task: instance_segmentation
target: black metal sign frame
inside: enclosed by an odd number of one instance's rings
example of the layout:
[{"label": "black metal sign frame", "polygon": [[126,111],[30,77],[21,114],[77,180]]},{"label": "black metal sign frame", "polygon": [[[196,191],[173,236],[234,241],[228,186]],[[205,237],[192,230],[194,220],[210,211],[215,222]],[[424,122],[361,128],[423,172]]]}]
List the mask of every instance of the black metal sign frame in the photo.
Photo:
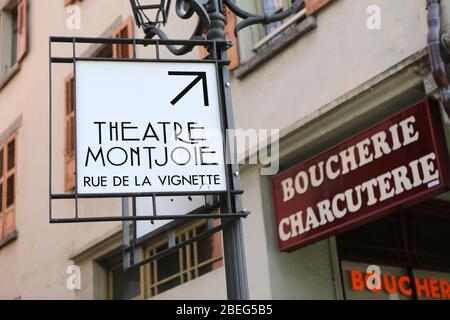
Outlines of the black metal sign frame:
[{"label": "black metal sign frame", "polygon": [[[221,72],[222,68],[228,66],[229,61],[220,59],[222,50],[230,44],[226,41],[201,40],[125,39],[72,37],[50,37],[49,42],[49,204],[49,221],[54,224],[66,223],[101,222],[121,221],[123,225],[123,245],[124,269],[139,267],[153,260],[169,254],[180,247],[208,236],[223,229],[225,225],[234,220],[247,217],[249,213],[244,209],[239,212],[233,212],[234,205],[244,191],[229,186],[240,186],[239,172],[233,164],[226,162],[225,167],[227,186],[226,191],[167,192],[96,194],[78,194],[77,146],[76,103],[76,86],[74,86],[75,148],[75,191],[70,193],[54,193],[53,182],[53,150],[52,145],[53,131],[53,105],[52,76],[54,64],[72,64],[74,81],[76,84],[76,61],[120,61],[145,62],[198,63],[214,63],[216,68],[217,84],[219,92],[219,103],[221,123],[223,132],[231,128],[228,124],[229,114],[226,89],[230,86],[225,81]],[[176,244],[175,241],[169,241],[169,249],[163,251],[154,256],[144,260],[136,253],[139,247],[147,237],[138,239],[136,235],[136,223],[140,221],[175,220],[164,228],[169,234],[169,239],[174,239],[174,226],[178,225],[183,221],[195,220],[196,219],[205,219],[209,222],[207,230],[186,242]],[[162,197],[176,197],[183,196],[189,197],[200,196],[205,196],[205,205],[187,214],[162,214],[157,212],[156,202]],[[122,198],[122,214],[107,216],[94,216],[82,217],[79,213],[79,199]],[[123,58],[84,57],[78,54],[77,45],[131,45],[133,49],[133,58]],[[162,59],[160,53],[161,46],[183,46],[206,47],[209,52],[209,60],[177,59]],[[74,200],[74,217],[62,218],[54,217],[53,201]],[[153,209],[151,215],[136,215],[136,198],[152,198]],[[136,46],[143,46],[149,49],[153,48],[155,59],[140,59],[136,57]],[[71,55],[62,57],[52,55],[54,44],[70,46]],[[236,159],[236,155],[227,142],[227,135],[223,134],[223,145],[225,153],[225,160]],[[221,226],[215,226],[210,222],[214,219],[222,219]],[[130,213],[129,199],[132,200]]]}]

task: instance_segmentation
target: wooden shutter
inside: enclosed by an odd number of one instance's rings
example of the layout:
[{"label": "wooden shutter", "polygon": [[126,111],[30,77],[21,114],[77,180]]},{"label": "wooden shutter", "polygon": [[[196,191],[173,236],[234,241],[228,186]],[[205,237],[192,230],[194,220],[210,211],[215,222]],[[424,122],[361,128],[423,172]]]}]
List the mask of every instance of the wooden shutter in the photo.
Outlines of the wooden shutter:
[{"label": "wooden shutter", "polygon": [[[206,47],[202,46],[199,46],[198,49],[199,51],[199,55],[200,59],[205,59],[207,58],[209,53]],[[203,35],[206,39],[206,34],[204,34]]]},{"label": "wooden shutter", "polygon": [[[113,38],[121,38],[126,39],[133,38],[133,21],[131,17],[129,17],[119,26],[113,34]],[[133,46],[124,44],[113,44],[113,58],[133,58]]]},{"label": "wooden shutter", "polygon": [[[230,65],[229,67],[231,71],[239,67],[240,62],[239,61],[239,57],[238,42],[236,37],[234,31],[236,24],[236,18],[234,14],[227,8],[229,7],[224,7],[224,11],[226,16],[227,22],[225,29],[225,38],[232,42],[233,46],[228,51],[228,58],[230,61]],[[201,59],[205,59],[208,55],[208,50],[204,47],[199,47],[199,55]]]},{"label": "wooden shutter", "polygon": [[8,138],[4,144],[0,146],[0,239],[5,237],[15,231],[16,195],[16,183],[17,141],[15,134]]},{"label": "wooden shutter", "polygon": [[233,12],[226,7],[225,8],[225,13],[227,21],[227,26],[226,24],[225,31],[226,39],[230,40],[232,42],[233,46],[228,51],[228,57],[230,61],[230,67],[229,65],[230,70],[233,70],[239,67],[239,55],[238,44],[237,39],[234,33],[235,28],[236,24],[236,18]]},{"label": "wooden shutter", "polygon": [[65,191],[68,192],[72,190],[75,186],[75,132],[75,104],[74,79],[73,75],[69,75],[65,81]]},{"label": "wooden shutter", "polygon": [[25,56],[27,52],[28,48],[28,9],[27,0],[18,0],[18,14],[17,37],[17,61],[21,61]]},{"label": "wooden shutter", "polygon": [[4,176],[5,168],[5,163],[4,159],[5,157],[5,153],[4,146],[0,144],[0,238],[1,240],[4,236],[3,228],[4,222],[3,224],[4,218],[4,204],[5,194],[4,196],[5,190],[5,186],[4,188],[5,182]]},{"label": "wooden shutter", "polygon": [[307,12],[307,15],[311,15],[315,13],[330,2],[332,1],[330,0],[305,0],[305,4]]}]

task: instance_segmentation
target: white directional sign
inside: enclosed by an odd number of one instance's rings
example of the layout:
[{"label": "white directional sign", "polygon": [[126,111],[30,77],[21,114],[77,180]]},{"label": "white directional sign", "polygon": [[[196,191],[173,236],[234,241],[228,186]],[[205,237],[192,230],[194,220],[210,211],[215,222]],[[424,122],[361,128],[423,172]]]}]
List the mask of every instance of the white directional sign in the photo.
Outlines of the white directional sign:
[{"label": "white directional sign", "polygon": [[[157,214],[160,216],[169,215],[184,215],[205,205],[205,196],[195,196],[191,197],[183,196],[178,196],[176,197],[161,197],[157,198],[156,205]],[[136,221],[136,236],[138,239],[170,223],[173,220],[158,220],[154,221]],[[149,216],[153,215],[153,205],[152,198],[136,198],[136,216]]]},{"label": "white directional sign", "polygon": [[76,65],[77,149],[77,176],[78,190],[79,194],[108,194],[161,192],[223,191],[227,189],[225,177],[225,162],[216,70],[214,63],[119,62],[78,61]]}]

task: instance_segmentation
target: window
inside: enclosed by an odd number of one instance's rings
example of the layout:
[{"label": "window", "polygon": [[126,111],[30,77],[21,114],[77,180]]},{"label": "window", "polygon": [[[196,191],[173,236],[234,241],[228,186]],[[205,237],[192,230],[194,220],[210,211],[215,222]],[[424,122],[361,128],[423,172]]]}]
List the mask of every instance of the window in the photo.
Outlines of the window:
[{"label": "window", "polygon": [[[281,12],[286,6],[287,8],[289,4],[290,3],[284,0],[263,0],[262,3],[262,10],[261,10],[265,15],[270,16],[276,13]],[[284,23],[280,21],[270,24],[264,26],[265,35],[267,35],[273,32],[274,31]]]},{"label": "window", "polygon": [[[450,298],[450,281],[447,288],[447,283],[450,279],[450,252],[447,245],[450,241],[450,209],[446,202],[433,201],[419,205],[404,212],[395,214],[343,234],[337,237],[339,256],[342,262],[341,266],[343,270],[344,286],[348,299],[374,298],[405,299]],[[350,285],[355,283],[355,277],[351,277],[351,272],[356,272],[361,277],[367,267],[374,264],[380,266],[383,278],[383,283],[386,287],[377,295],[361,288],[355,291]],[[442,286],[440,292],[431,290],[434,282]],[[400,280],[404,282],[399,285]]]},{"label": "window", "polygon": [[432,269],[436,268],[450,273],[450,252],[448,245],[450,242],[450,220],[449,211],[437,212],[437,208],[428,207],[423,210],[419,210],[409,215],[407,220],[410,239],[409,251],[411,252],[411,263],[418,268],[427,269]]},{"label": "window", "polygon": [[[133,21],[131,17],[129,17],[119,26],[113,34],[113,38],[124,39],[133,38]],[[114,44],[112,48],[114,58],[133,58],[133,45],[121,44]]]},{"label": "window", "polygon": [[[192,280],[223,266],[222,255],[221,233],[217,233],[209,237],[194,242],[181,248],[176,252],[166,257],[154,261],[145,267],[146,281],[146,291],[148,298],[164,292],[181,284]],[[205,231],[206,231],[207,225],[204,221],[184,228],[177,231],[177,236],[176,243],[180,243],[188,240]],[[157,243],[149,245],[146,251],[146,258],[154,255],[166,249],[168,245],[166,239]]]},{"label": "window", "polygon": [[[305,0],[303,6],[294,14],[282,21],[276,22],[266,25],[254,25],[241,31],[239,35],[240,54],[241,62],[246,63],[237,71],[236,76],[240,79],[273,57],[275,53],[285,48],[302,36],[306,32],[316,27],[316,23],[314,19],[308,17],[315,14],[332,0]],[[291,0],[255,0],[251,1],[245,0],[236,0],[238,5],[250,12],[255,12],[261,15],[270,15],[280,12],[289,8],[293,1]]]},{"label": "window", "polygon": [[339,253],[342,259],[355,261],[366,262],[381,261],[385,264],[402,265],[406,263],[406,258],[404,252],[404,246],[401,227],[400,215],[393,215],[374,222],[370,224],[339,235],[338,239],[339,249]]},{"label": "window", "polygon": [[16,198],[16,170],[17,154],[16,156],[17,139],[15,133],[2,144],[0,144],[0,240],[5,238],[12,234],[15,230],[15,220]]},{"label": "window", "polygon": [[[282,35],[290,32],[292,28],[295,28],[296,24],[306,17],[315,13],[316,12],[331,0],[305,0],[304,8],[292,16],[283,21],[275,22],[261,27],[259,40],[254,46],[253,50],[256,51],[268,45],[274,44],[284,36]],[[265,15],[269,16],[282,11],[288,9],[292,2],[288,0],[263,0],[262,3],[257,6],[257,11]]]},{"label": "window", "polygon": [[[278,13],[284,10],[288,9],[292,2],[288,0],[263,0],[259,11],[268,16]],[[306,15],[311,15],[315,13],[332,0],[305,0],[305,5]],[[280,28],[287,21],[283,22],[284,21],[280,21],[264,26],[264,31],[265,35],[268,35]]]},{"label": "window", "polygon": [[76,134],[75,125],[75,104],[74,79],[73,75],[69,75],[65,81],[65,153],[65,191],[68,192],[75,188],[75,132]]},{"label": "window", "polygon": [[[139,299],[150,298],[167,291],[177,286],[202,276],[223,266],[221,233],[219,232],[200,239],[180,248],[169,255],[156,259],[140,268],[127,271],[123,271],[120,262],[122,258],[121,256],[112,261],[107,262],[109,273],[108,285],[109,295],[110,299]],[[176,229],[176,244],[179,244],[207,231],[208,225],[206,221],[198,221],[198,222],[187,224]],[[152,256],[168,248],[168,240],[166,235],[149,241],[145,246],[143,254],[145,259]],[[213,224],[217,225],[218,221]]]},{"label": "window", "polygon": [[27,51],[28,41],[27,37],[28,19],[28,13],[27,0],[12,0],[5,5],[0,11],[0,60],[1,64],[0,77],[0,83],[6,80],[14,70],[15,66],[23,59]]}]

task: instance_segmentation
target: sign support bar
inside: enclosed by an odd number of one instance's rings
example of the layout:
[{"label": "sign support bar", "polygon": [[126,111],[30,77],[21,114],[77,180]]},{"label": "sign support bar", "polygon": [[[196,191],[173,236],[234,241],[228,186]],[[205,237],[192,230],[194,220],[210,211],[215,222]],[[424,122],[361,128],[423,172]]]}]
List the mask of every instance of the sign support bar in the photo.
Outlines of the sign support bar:
[{"label": "sign support bar", "polygon": [[[223,230],[224,261],[225,265],[228,300],[249,300],[249,295],[247,273],[243,235],[242,223],[241,219],[235,219],[224,225]],[[211,7],[208,13],[211,20],[211,26],[208,31],[207,38],[209,40],[224,41],[225,37],[225,32],[226,18],[221,7],[221,0],[210,1]],[[234,121],[230,88],[230,78],[228,66],[218,66],[223,87],[222,93],[223,95],[222,99],[226,124],[226,128],[234,130]],[[230,189],[240,188],[239,167],[237,163],[236,154],[226,150],[231,157],[233,157],[228,165],[228,181]],[[242,201],[241,196],[237,195],[232,197],[228,194],[222,203],[226,206],[229,199],[231,212],[243,212]],[[227,60],[227,46],[214,47],[212,50],[217,50],[218,59],[223,59]],[[221,210],[226,210],[226,208],[221,208]]]}]

